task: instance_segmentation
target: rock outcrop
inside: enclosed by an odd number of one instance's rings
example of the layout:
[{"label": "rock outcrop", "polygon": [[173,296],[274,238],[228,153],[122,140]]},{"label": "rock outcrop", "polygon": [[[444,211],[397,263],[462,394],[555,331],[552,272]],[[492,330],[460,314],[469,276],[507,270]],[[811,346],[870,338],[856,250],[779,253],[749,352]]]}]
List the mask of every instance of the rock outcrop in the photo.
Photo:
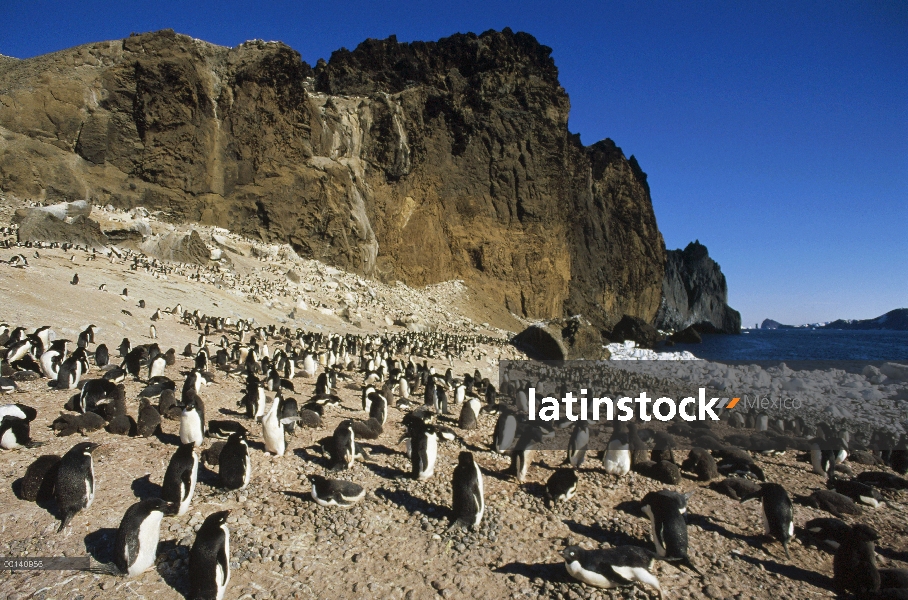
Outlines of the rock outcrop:
[{"label": "rock outcrop", "polygon": [[17,236],[19,242],[37,242],[42,241],[79,244],[94,248],[101,248],[110,242],[103,232],[99,224],[90,218],[91,206],[84,202],[74,202],[72,203],[62,203],[51,206],[18,209],[11,220],[18,225]]},{"label": "rock outcrop", "polygon": [[148,207],[175,221],[217,225],[270,243],[287,242],[299,253],[373,278],[419,285],[460,278],[486,300],[523,317],[544,319],[582,313],[600,330],[608,331],[626,314],[652,322],[662,297],[665,251],[652,208],[646,177],[634,157],[627,158],[610,139],[585,147],[568,130],[569,99],[559,81],[550,50],[528,34],[505,31],[456,35],[434,42],[399,43],[395,38],[366,41],[352,51],[341,49],[312,69],[287,45],[256,41],[225,49],[168,30],[88,45],[30,59],[0,62],[0,189],[17,198],[47,202],[78,199],[121,208]]},{"label": "rock outcrop", "polygon": [[740,333],[741,321],[740,314],[727,305],[727,282],[719,266],[709,255],[705,246],[696,241],[691,243],[683,250],[666,251],[665,275],[662,285],[662,299],[654,324],[658,329],[680,331],[692,325],[699,333]]},{"label": "rock outcrop", "polygon": [[900,308],[888,312],[885,314],[872,319],[858,320],[848,320],[840,319],[826,324],[821,328],[828,329],[859,330],[891,330],[904,331],[908,330],[908,308]]},{"label": "rock outcrop", "polygon": [[534,324],[527,328],[512,339],[512,343],[530,358],[535,360],[558,361],[583,359],[590,360],[607,360],[610,356],[609,351],[604,347],[601,333],[588,322],[578,316],[565,319],[555,319],[548,322]]}]

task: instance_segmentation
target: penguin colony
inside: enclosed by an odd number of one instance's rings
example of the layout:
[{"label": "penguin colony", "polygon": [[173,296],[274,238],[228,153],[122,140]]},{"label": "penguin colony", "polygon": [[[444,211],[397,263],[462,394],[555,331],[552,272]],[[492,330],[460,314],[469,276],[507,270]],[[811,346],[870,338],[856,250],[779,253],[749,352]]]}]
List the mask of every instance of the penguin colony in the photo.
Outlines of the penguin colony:
[{"label": "penguin colony", "polygon": [[[452,356],[469,355],[474,345],[492,340],[410,333],[360,336],[304,332],[173,309],[154,313],[155,320],[174,319],[194,328],[200,336],[183,353],[192,366],[179,371],[173,349],[165,352],[154,342],[135,346],[127,339],[95,340],[95,327],[85,328],[76,343],[58,339],[49,325],[31,331],[8,324],[0,325],[3,361],[0,388],[12,402],[0,407],[0,445],[5,450],[38,455],[40,442],[31,439],[37,412],[27,405],[27,393],[15,394],[21,383],[43,379],[60,394],[62,412],[52,425],[56,435],[88,437],[104,428],[110,434],[147,437],[161,434],[164,420],[179,421],[179,437],[166,470],[153,477],[162,482],[160,497],[139,501],[125,512],[110,552],[113,562],[93,567],[108,576],[136,577],[153,566],[165,519],[177,519],[189,512],[204,464],[218,466],[213,485],[232,491],[247,488],[260,452],[291,461],[286,440],[304,429],[319,428],[326,414],[349,414],[337,393],[342,385],[361,388],[362,407],[315,444],[321,456],[312,456],[331,476],[309,475],[310,496],[317,509],[346,509],[365,499],[369,490],[342,477],[358,462],[368,462],[376,446],[365,443],[393,433],[390,445],[399,438],[412,467],[405,476],[422,483],[434,478],[438,463],[455,455],[449,510],[450,529],[480,527],[486,510],[485,481],[492,471],[479,465],[475,448],[440,454],[443,445],[463,446],[462,435],[483,420],[497,423],[488,448],[511,457],[511,466],[494,475],[522,483],[534,467],[534,448],[546,432],[528,426],[490,382],[476,373],[455,377],[451,369],[434,369]],[[759,462],[782,452],[769,422],[748,414],[742,426],[756,431],[719,440],[704,429],[679,426],[669,434],[649,431],[637,423],[615,426],[600,457],[586,450],[592,433],[587,423],[577,423],[563,465],[551,472],[544,489],[549,508],[583,494],[584,463],[621,481],[636,472],[670,485],[679,483],[682,472],[742,502],[757,501],[765,539],[779,543],[780,554],[767,545],[767,555],[778,561],[790,560],[792,541],[797,537],[833,554],[832,589],[861,598],[906,598],[908,571],[878,568],[874,550],[880,534],[855,518],[900,497],[908,487],[905,440],[860,442],[827,424],[787,434],[804,453],[804,470],[816,473],[818,489],[807,498],[792,498],[782,482],[767,481]],[[709,565],[698,559],[698,548],[689,548],[687,525],[696,496],[663,489],[640,497],[638,510],[650,523],[650,540],[595,551],[571,545],[561,552],[567,574],[588,587],[617,588],[634,585],[668,594],[653,571],[657,560],[684,568],[706,582]],[[63,532],[81,520],[89,524],[96,495],[129,492],[97,488],[105,464],[95,464],[99,443],[79,440],[66,454],[36,456],[19,483],[22,500],[52,502]],[[207,515],[197,530],[187,565],[190,598],[223,598],[230,582],[230,512],[206,509]],[[227,379],[242,383],[235,415],[205,415],[205,389]],[[795,525],[798,504],[817,507],[839,518],[812,519],[799,529]],[[675,457],[672,435],[693,439],[697,445],[686,457]],[[145,386],[138,398],[126,398],[125,381],[139,381]],[[389,413],[399,412],[402,430],[385,432]],[[874,466],[855,477],[848,476],[848,461]],[[314,380],[314,394],[301,396],[295,390]],[[520,390],[501,390],[502,395],[518,397]]]}]

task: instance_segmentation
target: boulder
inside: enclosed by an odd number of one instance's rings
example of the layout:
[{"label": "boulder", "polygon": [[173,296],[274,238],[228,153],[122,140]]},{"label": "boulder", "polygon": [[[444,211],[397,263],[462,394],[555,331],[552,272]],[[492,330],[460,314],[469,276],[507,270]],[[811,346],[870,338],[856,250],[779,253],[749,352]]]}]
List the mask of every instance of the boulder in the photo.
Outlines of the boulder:
[{"label": "boulder", "polygon": [[690,326],[680,331],[676,332],[669,337],[669,340],[675,343],[684,343],[688,344],[695,343],[702,343],[702,338],[694,326]]},{"label": "boulder", "polygon": [[641,319],[630,315],[625,315],[614,328],[610,337],[613,341],[620,342],[630,340],[634,341],[639,346],[645,348],[654,348],[658,342],[662,341],[663,337],[653,326]]},{"label": "boulder", "polygon": [[595,360],[604,360],[609,358],[609,351],[603,347],[603,339],[601,333],[587,321],[579,317],[574,317],[567,319],[556,319],[548,322],[531,325],[512,339],[512,344],[532,359],[557,361],[582,359]]},{"label": "boulder", "polygon": [[66,216],[66,212],[38,209],[20,209],[14,214],[13,222],[18,224],[18,242],[54,242],[78,244],[98,248],[106,246],[110,242],[101,230],[100,225],[85,214],[79,214],[75,216]]}]

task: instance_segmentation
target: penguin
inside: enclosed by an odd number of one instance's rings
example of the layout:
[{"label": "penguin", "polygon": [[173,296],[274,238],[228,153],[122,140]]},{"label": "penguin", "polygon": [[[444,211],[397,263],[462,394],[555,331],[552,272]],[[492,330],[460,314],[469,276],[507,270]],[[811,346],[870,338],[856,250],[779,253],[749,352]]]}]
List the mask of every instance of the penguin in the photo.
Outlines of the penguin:
[{"label": "penguin", "polygon": [[30,422],[36,419],[38,414],[36,409],[20,403],[8,404],[0,406],[0,421],[5,417],[14,417],[25,420]]},{"label": "penguin", "polygon": [[218,459],[219,474],[223,487],[233,490],[238,489],[243,489],[248,485],[251,475],[251,464],[247,439],[245,433],[239,433],[231,434],[220,453]]},{"label": "penguin", "polygon": [[171,420],[179,420],[182,413],[182,408],[177,405],[175,395],[173,390],[165,389],[161,393],[158,402],[158,411],[162,417]]},{"label": "penguin", "polygon": [[313,377],[317,371],[318,365],[312,354],[306,354],[303,361],[302,371],[305,377]]},{"label": "penguin", "polygon": [[452,485],[453,498],[452,503],[452,528],[459,526],[466,527],[475,530],[479,526],[485,510],[484,491],[484,485],[482,473],[471,452],[461,451],[458,457],[458,463],[453,472]]},{"label": "penguin", "polygon": [[408,444],[410,449],[411,469],[412,476],[418,480],[427,480],[433,476],[437,455],[438,434],[434,426],[420,419],[414,419],[407,424],[410,436]]},{"label": "penguin", "polygon": [[90,442],[81,442],[72,447],[61,459],[58,470],[54,493],[58,509],[62,518],[58,531],[62,531],[71,521],[75,514],[82,510],[90,508],[96,493],[96,483],[92,453],[101,445]]},{"label": "penguin", "polygon": [[880,590],[881,580],[876,562],[874,542],[879,539],[879,534],[872,528],[864,524],[859,523],[851,526],[847,536],[840,544],[833,557],[833,583],[836,590],[843,594],[854,592],[858,598],[868,597],[872,592]]},{"label": "penguin", "polygon": [[208,435],[211,437],[225,440],[229,438],[232,434],[241,432],[241,433],[249,435],[246,429],[244,426],[237,422],[229,420],[210,420],[208,423]]},{"label": "penguin", "polygon": [[827,487],[858,502],[874,508],[879,507],[883,500],[882,495],[873,487],[855,480],[850,480],[840,479],[833,476],[827,480]]},{"label": "penguin", "polygon": [[7,415],[0,418],[0,448],[8,450],[24,447],[29,448],[39,447],[44,444],[32,440],[30,434],[30,421],[17,416]]},{"label": "penguin", "polygon": [[530,465],[535,454],[535,447],[542,439],[540,430],[534,427],[525,427],[521,429],[520,434],[511,451],[511,460],[509,472],[515,475],[516,479],[520,482],[524,482]]},{"label": "penguin", "polygon": [[188,570],[189,576],[189,598],[196,600],[223,600],[230,577],[230,533],[226,523],[230,511],[222,511],[213,513],[207,517],[196,534],[195,540],[190,550]]},{"label": "penguin", "polygon": [[278,414],[280,408],[281,398],[279,393],[273,400],[271,405],[267,412],[262,419],[263,435],[265,450],[277,456],[283,456],[286,450],[286,442],[284,434],[284,425]]},{"label": "penguin", "polygon": [[61,363],[57,375],[55,388],[59,389],[73,389],[77,388],[83,371],[81,362],[74,353]]},{"label": "penguin", "polygon": [[99,414],[92,412],[86,412],[85,414],[79,415],[63,413],[52,423],[52,428],[56,431],[58,436],[67,436],[72,435],[78,432],[84,435],[102,429],[106,424],[104,419]]},{"label": "penguin", "polygon": [[355,436],[352,421],[348,419],[341,422],[336,428],[331,437],[327,439],[324,445],[330,456],[332,463],[330,467],[333,471],[347,469],[352,467],[356,457],[356,447]]},{"label": "penguin", "polygon": [[79,277],[78,274],[74,274],[74,275],[71,281],[71,285],[78,285],[79,281]]},{"label": "penguin", "polygon": [[719,477],[718,471],[715,459],[705,448],[695,447],[691,449],[687,458],[681,465],[682,470],[696,474],[700,481],[710,481]]},{"label": "penguin", "polygon": [[99,368],[103,368],[109,364],[109,350],[105,344],[101,344],[96,347],[95,352],[95,363]]},{"label": "penguin", "polygon": [[160,533],[161,522],[164,516],[174,514],[176,509],[175,504],[156,498],[138,502],[129,507],[121,520],[115,541],[114,564],[120,574],[130,577],[138,576],[153,566],[156,559]]},{"label": "penguin", "polygon": [[351,482],[342,480],[330,479],[312,473],[309,477],[312,486],[310,494],[313,500],[322,507],[330,507],[348,508],[364,498],[366,494],[365,489],[361,486]]},{"label": "penguin", "polygon": [[108,419],[108,423],[105,429],[107,432],[115,435],[126,435],[134,438],[137,434],[137,424],[131,415],[123,414],[119,414]]},{"label": "penguin", "polygon": [[667,490],[646,493],[641,504],[641,509],[644,514],[649,517],[651,524],[651,535],[658,556],[685,566],[699,575],[702,575],[691,562],[688,555],[688,540],[687,523],[683,515],[686,511],[687,503],[693,492],[681,494]]},{"label": "penguin", "polygon": [[587,450],[590,437],[590,433],[589,429],[590,425],[589,421],[585,420],[579,420],[574,426],[568,445],[567,456],[565,462],[569,464],[574,468],[578,468],[583,464]]},{"label": "penguin", "polygon": [[799,498],[799,502],[830,513],[839,518],[843,518],[846,515],[858,515],[862,514],[861,508],[850,498],[835,491],[822,489],[812,492],[810,496]]},{"label": "penguin", "polygon": [[148,379],[150,380],[154,378],[163,376],[167,362],[165,355],[159,355],[149,362]]},{"label": "penguin", "polygon": [[575,579],[598,588],[611,588],[628,586],[638,582],[654,587],[662,598],[662,590],[659,581],[650,571],[657,557],[651,550],[637,546],[619,546],[607,549],[585,550],[578,546],[569,546],[562,551],[568,573]]},{"label": "penguin", "polygon": [[49,455],[42,455],[29,465],[20,483],[20,494],[22,499],[29,501],[46,502],[52,499],[61,457],[53,454]]},{"label": "penguin", "polygon": [[387,422],[388,406],[387,400],[383,395],[373,392],[370,396],[371,405],[370,403],[369,414],[371,419],[375,419],[377,421],[383,426]]},{"label": "penguin", "polygon": [[176,515],[181,517],[188,511],[194,492],[197,480],[199,461],[199,455],[194,452],[195,444],[191,443],[181,444],[172,457],[165,473],[162,485],[162,499],[177,506]]},{"label": "penguin", "polygon": [[605,472],[618,477],[624,477],[630,471],[631,465],[631,455],[626,424],[620,421],[615,428],[602,459]]},{"label": "penguin", "polygon": [[291,435],[293,435],[300,416],[299,411],[298,404],[295,398],[282,398],[279,409],[279,417],[284,426],[285,431]]},{"label": "penguin", "polygon": [[182,444],[191,442],[200,447],[204,441],[205,434],[204,405],[200,397],[195,393],[190,390],[184,398],[184,404],[180,419],[179,437]]},{"label": "penguin", "polygon": [[465,397],[465,401],[462,407],[458,421],[458,425],[461,429],[468,430],[472,430],[478,427],[478,417],[481,407],[481,402],[478,397],[471,395]]},{"label": "penguin", "polygon": [[901,490],[908,489],[908,480],[892,473],[877,471],[864,471],[855,477],[856,481],[882,489]]},{"label": "penguin", "polygon": [[819,547],[834,552],[838,549],[841,544],[850,534],[851,526],[839,519],[833,518],[816,518],[805,523],[804,530],[805,535]]},{"label": "penguin", "polygon": [[513,445],[516,440],[517,435],[518,423],[517,415],[511,411],[506,409],[500,413],[494,431],[492,449],[499,454],[505,454]]},{"label": "penguin", "polygon": [[566,501],[570,499],[575,495],[579,479],[578,475],[574,469],[566,468],[559,468],[554,471],[547,481],[545,487],[550,506],[558,502]]},{"label": "penguin", "polygon": [[710,488],[735,500],[740,500],[744,497],[759,491],[760,485],[748,479],[737,477],[730,477],[723,480],[710,484]]},{"label": "penguin", "polygon": [[634,471],[646,477],[650,478],[668,485],[676,485],[680,483],[682,479],[680,468],[672,462],[663,460],[657,463],[653,461],[642,461],[634,465]]},{"label": "penguin", "polygon": [[792,501],[784,487],[775,483],[763,483],[758,491],[747,495],[739,501],[742,503],[761,498],[765,534],[773,537],[781,542],[787,558],[790,558],[788,543],[794,534],[793,511]]}]

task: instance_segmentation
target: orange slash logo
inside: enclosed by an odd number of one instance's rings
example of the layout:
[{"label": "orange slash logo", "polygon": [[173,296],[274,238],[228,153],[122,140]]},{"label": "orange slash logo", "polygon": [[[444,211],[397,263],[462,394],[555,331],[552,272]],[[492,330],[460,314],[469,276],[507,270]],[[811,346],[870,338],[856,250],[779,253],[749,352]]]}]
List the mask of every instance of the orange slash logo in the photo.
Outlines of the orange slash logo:
[{"label": "orange slash logo", "polygon": [[736,397],[731,399],[731,400],[725,408],[726,409],[732,409],[739,402],[740,398]]}]

